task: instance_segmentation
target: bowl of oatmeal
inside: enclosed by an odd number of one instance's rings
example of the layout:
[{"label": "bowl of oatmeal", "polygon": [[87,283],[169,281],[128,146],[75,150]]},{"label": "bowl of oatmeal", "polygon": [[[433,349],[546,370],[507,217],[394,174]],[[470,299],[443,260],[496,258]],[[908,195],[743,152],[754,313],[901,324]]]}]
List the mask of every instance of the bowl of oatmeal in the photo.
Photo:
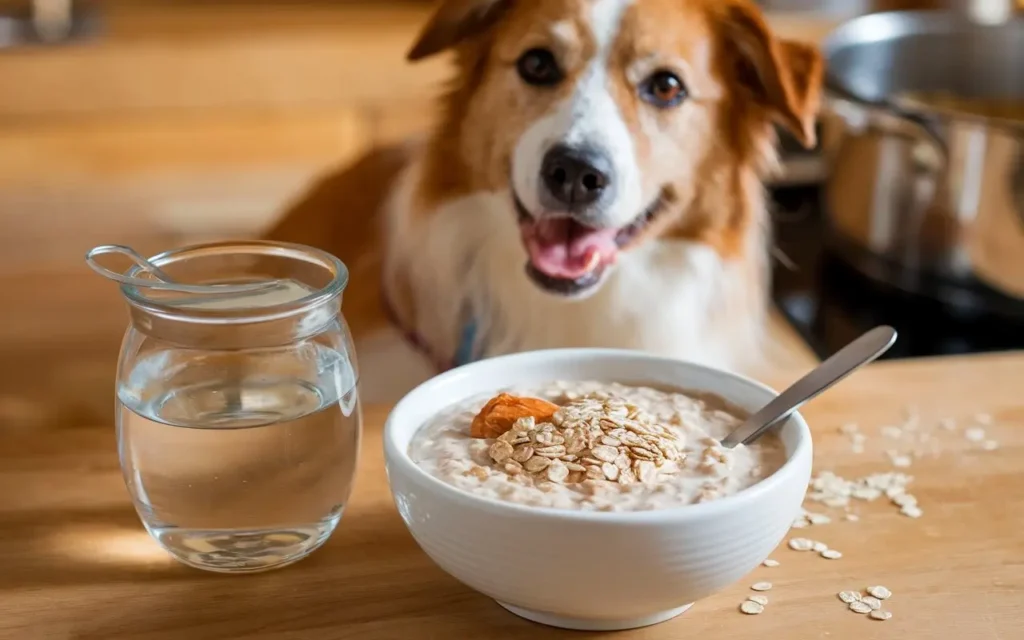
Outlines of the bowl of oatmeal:
[{"label": "bowl of oatmeal", "polygon": [[384,436],[385,460],[390,487],[400,515],[420,547],[447,573],[519,616],[548,625],[582,630],[615,630],[645,626],[674,618],[698,601],[747,576],[781,542],[800,509],[811,472],[812,447],[809,429],[798,413],[752,446],[723,449],[718,441],[776,395],[772,389],[740,376],[689,363],[630,351],[591,349],[560,349],[496,357],[460,367],[429,380],[401,399],[387,419]]}]

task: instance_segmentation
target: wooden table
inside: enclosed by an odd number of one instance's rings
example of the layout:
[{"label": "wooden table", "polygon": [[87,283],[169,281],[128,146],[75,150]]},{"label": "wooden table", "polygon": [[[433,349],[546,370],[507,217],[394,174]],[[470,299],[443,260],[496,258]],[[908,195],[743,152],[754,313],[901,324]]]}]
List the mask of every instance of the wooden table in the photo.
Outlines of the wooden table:
[{"label": "wooden table", "polygon": [[[336,535],[312,557],[285,570],[249,576],[221,576],[189,569],[170,560],[145,534],[132,508],[119,473],[112,427],[0,432],[0,638],[24,640],[63,639],[269,639],[514,638],[584,637],[522,621],[444,574],[421,553],[399,519],[388,492],[381,456],[381,427],[387,409],[373,406],[366,410],[365,450],[354,496]],[[908,403],[920,407],[921,429],[931,431],[942,452],[939,457],[917,459],[908,471],[925,516],[914,521],[883,500],[858,506],[859,522],[837,519],[829,524],[791,532],[823,541],[846,555],[831,561],[783,547],[774,554],[782,566],[759,569],[738,584],[698,604],[681,618],[655,627],[617,634],[621,638],[772,638],[781,640],[904,639],[1011,640],[1024,630],[1024,378],[1024,353],[874,364],[807,407],[806,414],[816,433],[816,470],[833,470],[847,478],[892,468],[884,451],[901,447],[879,435],[879,426],[900,423]],[[886,605],[895,617],[882,623],[848,612],[835,593],[882,583],[896,594]],[[762,616],[744,616],[736,610],[752,582],[771,580],[770,603]],[[964,437],[963,423],[981,411],[994,418],[986,437],[1001,444],[989,452]],[[854,454],[839,426],[854,420],[868,437],[864,454]],[[944,417],[959,418],[961,426],[953,433],[935,426]]]}]

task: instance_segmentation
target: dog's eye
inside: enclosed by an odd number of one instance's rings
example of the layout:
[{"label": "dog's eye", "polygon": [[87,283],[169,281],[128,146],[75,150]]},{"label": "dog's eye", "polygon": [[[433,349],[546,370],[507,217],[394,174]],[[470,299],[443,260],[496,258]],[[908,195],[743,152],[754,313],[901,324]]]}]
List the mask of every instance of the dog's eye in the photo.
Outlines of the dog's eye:
[{"label": "dog's eye", "polygon": [[679,77],[669,71],[658,71],[648,78],[640,87],[641,97],[646,101],[656,106],[663,108],[673,107],[681,103],[688,95],[685,85]]},{"label": "dog's eye", "polygon": [[526,83],[533,85],[548,86],[556,84],[562,80],[563,76],[553,53],[546,49],[537,48],[526,51],[517,61],[517,69],[519,74]]}]

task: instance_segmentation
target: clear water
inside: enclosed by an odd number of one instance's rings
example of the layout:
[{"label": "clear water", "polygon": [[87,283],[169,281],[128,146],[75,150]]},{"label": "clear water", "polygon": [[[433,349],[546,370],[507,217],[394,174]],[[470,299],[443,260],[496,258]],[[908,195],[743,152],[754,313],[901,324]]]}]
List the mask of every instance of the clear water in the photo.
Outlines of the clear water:
[{"label": "clear water", "polygon": [[121,460],[125,479],[143,523],[157,541],[180,561],[199,568],[228,572],[262,571],[299,561],[326,541],[337,525],[350,494],[358,456],[360,428],[355,378],[347,359],[329,348],[308,344],[303,349],[256,353],[197,356],[194,352],[159,351],[138,361],[119,389],[120,410],[119,431]]}]

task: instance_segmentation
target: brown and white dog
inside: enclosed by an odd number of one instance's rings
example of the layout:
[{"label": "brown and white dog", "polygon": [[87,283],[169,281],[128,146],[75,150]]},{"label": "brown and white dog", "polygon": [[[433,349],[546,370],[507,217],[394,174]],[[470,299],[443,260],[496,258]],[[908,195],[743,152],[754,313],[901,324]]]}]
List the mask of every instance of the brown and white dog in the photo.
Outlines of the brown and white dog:
[{"label": "brown and white dog", "polygon": [[344,308],[356,338],[369,395],[382,401],[436,370],[402,346],[401,334],[414,336],[435,361],[444,364],[528,349],[581,346],[633,348],[742,371],[757,363],[767,305],[769,230],[762,180],[776,165],[773,123],[783,125],[805,145],[813,146],[823,63],[815,47],[774,37],[752,0],[448,0],[442,3],[408,56],[414,61],[452,48],[456,55],[456,78],[444,98],[441,120],[425,142],[376,151],[320,184],[289,210],[268,237],[314,245],[334,253],[353,268]]}]

